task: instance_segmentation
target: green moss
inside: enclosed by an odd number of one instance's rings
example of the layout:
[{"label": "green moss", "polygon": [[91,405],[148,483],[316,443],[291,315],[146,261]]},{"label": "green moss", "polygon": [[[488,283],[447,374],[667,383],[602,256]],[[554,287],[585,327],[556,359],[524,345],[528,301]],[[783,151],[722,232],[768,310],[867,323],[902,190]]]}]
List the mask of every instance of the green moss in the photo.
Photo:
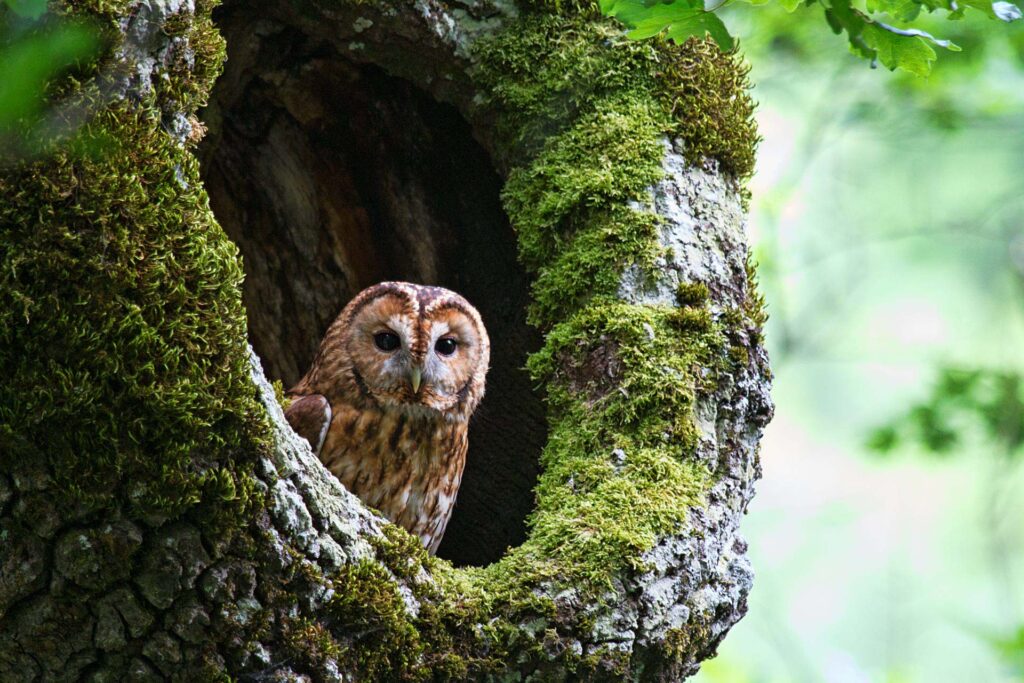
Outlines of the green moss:
[{"label": "green moss", "polygon": [[360,680],[397,680],[405,677],[415,668],[423,654],[424,646],[414,625],[408,620],[403,601],[386,570],[377,562],[363,561],[343,566],[330,580],[336,592],[322,612],[323,623],[344,640],[343,669],[356,672]]},{"label": "green moss", "polygon": [[231,501],[252,488],[244,467],[219,469],[222,464],[251,460],[259,450],[261,428],[249,415],[259,415],[246,364],[244,312],[238,290],[242,275],[234,245],[220,232],[206,206],[196,161],[142,114],[115,107],[97,116],[85,134],[107,140],[107,147],[95,158],[68,149],[45,161],[29,164],[0,178],[0,370],[7,380],[0,387],[0,419],[7,434],[19,434],[48,465],[58,485],[89,506],[101,507],[120,496],[131,500],[140,514],[176,515],[203,500],[204,491],[214,491],[216,500]]},{"label": "green moss", "polygon": [[752,257],[748,254],[745,263],[745,268],[747,283],[745,298],[743,306],[744,312],[751,325],[752,341],[758,344],[763,343],[763,328],[768,320],[768,315],[766,303],[764,297],[760,292],[758,284],[757,267]]},{"label": "green moss", "polygon": [[690,38],[684,45],[674,46],[662,41],[659,49],[665,57],[658,79],[660,100],[669,107],[669,112],[677,124],[676,134],[684,141],[684,153],[689,161],[696,163],[705,158],[718,160],[721,170],[742,179],[749,177],[754,170],[756,148],[760,139],[753,116],[754,105],[748,93],[750,86],[748,78],[749,68],[737,56],[723,53],[713,41]]},{"label": "green moss", "polygon": [[[517,628],[505,622],[487,625],[492,612],[478,583],[443,561],[428,555],[419,540],[398,527],[387,526],[383,537],[369,539],[377,556],[348,564],[328,575],[298,555],[283,586],[327,586],[333,593],[314,621],[307,618],[286,618],[281,628],[293,659],[300,664],[299,669],[321,675],[335,668],[352,673],[360,680],[418,681],[423,680],[479,680],[482,676],[503,670],[512,654]],[[417,616],[409,618],[405,601],[393,582],[396,576],[409,586],[419,606]],[[273,597],[274,602],[288,604],[288,588]],[[431,574],[430,580],[423,580],[425,570]]]},{"label": "green moss", "polygon": [[521,160],[531,156],[550,137],[573,123],[577,116],[609,110],[598,103],[608,97],[654,105],[652,93],[656,86],[651,45],[630,41],[622,35],[621,27],[610,21],[593,21],[542,14],[526,16],[495,36],[474,45],[476,65],[475,79],[489,96],[489,104],[499,109],[502,115],[496,125],[502,155]]},{"label": "green moss", "polygon": [[[579,676],[611,675],[608,652],[585,657],[542,644],[558,634],[531,639],[515,623],[554,623],[556,608],[538,588],[552,582],[597,594],[664,535],[678,530],[714,475],[693,457],[698,437],[693,411],[696,393],[714,391],[719,373],[729,369],[728,335],[732,319],[715,319],[708,307],[708,288],[700,283],[679,287],[679,308],[629,305],[613,299],[625,268],[651,269],[660,253],[657,217],[645,210],[648,189],[660,179],[665,137],[681,137],[691,163],[714,157],[725,171],[741,177],[751,171],[755,137],[742,67],[703,41],[676,47],[654,41],[638,43],[625,40],[616,24],[589,15],[583,3],[532,3],[534,12],[478,47],[477,79],[489,93],[497,115],[497,151],[510,168],[502,200],[518,235],[521,259],[535,275],[530,321],[548,331],[545,346],[528,361],[532,375],[548,389],[550,427],[528,540],[498,563],[482,569],[450,571],[426,559],[444,599],[433,602],[428,624],[449,623],[460,635],[450,648],[466,647],[465,623],[491,623],[491,631],[475,632],[467,652],[490,652],[496,662],[511,654],[538,667],[553,658]],[[404,549],[387,554],[392,571],[400,571]],[[712,114],[698,111],[703,106],[725,108]]]},{"label": "green moss", "polygon": [[[612,299],[627,266],[650,269],[659,255],[657,217],[645,210],[648,188],[660,179],[665,138],[680,137],[690,162],[716,159],[724,171],[741,178],[751,171],[755,139],[743,68],[708,43],[693,40],[682,46],[627,40],[613,21],[596,18],[587,0],[535,0],[521,19],[477,47],[474,78],[495,116],[497,157],[509,173],[502,200],[519,237],[522,260],[535,276],[530,320],[547,332],[546,344],[528,363],[535,380],[548,388],[550,432],[527,542],[490,567],[458,570],[426,554],[417,540],[393,526],[374,545],[377,561],[360,561],[325,577],[308,564],[268,590],[259,626],[236,625],[250,635],[270,628],[270,611],[289,602],[287,583],[330,586],[335,592],[318,620],[296,619],[278,624],[296,660],[312,672],[332,661],[368,680],[472,679],[530,662],[539,673],[553,658],[581,677],[626,672],[628,654],[558,652],[557,609],[546,588],[551,582],[598,594],[665,534],[678,530],[714,475],[693,457],[698,438],[692,409],[696,393],[711,391],[728,363],[729,333],[737,325],[763,324],[763,305],[753,292],[738,317],[713,317],[704,284],[686,285],[677,292],[680,308],[630,305]],[[98,509],[128,499],[137,517],[190,515],[203,524],[229,528],[254,518],[262,502],[252,475],[253,461],[269,437],[248,373],[238,253],[212,219],[194,158],[161,129],[165,115],[202,104],[223,58],[223,45],[209,20],[210,2],[200,1],[194,15],[173,16],[163,30],[186,41],[198,60],[194,68],[176,51],[149,100],[110,107],[89,124],[82,139],[108,141],[98,155],[84,143],[0,178],[0,416],[0,473],[20,463],[44,463],[70,499]],[[110,21],[125,5],[94,0],[77,5]],[[390,577],[401,577],[421,605],[412,619]],[[540,622],[536,635],[519,624]]]},{"label": "green moss", "polygon": [[[126,500],[135,517],[161,519],[188,513],[215,536],[245,525],[262,502],[252,472],[255,457],[266,448],[270,437],[248,376],[245,319],[239,290],[242,274],[236,249],[215,223],[202,188],[197,161],[161,129],[159,92],[139,104],[109,103],[89,78],[112,69],[125,2],[81,1],[56,8],[61,13],[88,20],[99,29],[103,49],[94,61],[48,85],[53,98],[75,97],[95,108],[94,118],[76,136],[45,158],[6,169],[0,180],[0,366],[6,380],[0,388],[0,452],[19,455],[0,460],[0,470],[42,463],[65,498],[60,503],[98,509]],[[223,59],[223,46],[209,19],[210,3],[200,3],[197,16],[167,22],[167,33],[186,39],[192,65],[181,58],[155,82],[180,86],[179,107],[188,112],[204,100]]]},{"label": "green moss", "polygon": [[517,231],[521,258],[527,267],[538,271],[533,287],[532,323],[558,319],[567,311],[595,295],[615,293],[623,268],[636,262],[650,267],[658,253],[655,215],[628,206],[660,178],[663,149],[658,139],[668,127],[661,111],[651,107],[649,102],[628,99],[607,101],[600,111],[584,115],[572,126],[549,139],[533,162],[510,173],[502,195],[505,207]]},{"label": "green moss", "polygon": [[[543,473],[537,488],[538,506],[531,519],[530,548],[536,548],[539,556],[558,560],[564,571],[591,580],[606,580],[653,545],[656,538],[682,524],[688,507],[698,502],[709,473],[691,457],[696,443],[692,409],[695,392],[713,389],[715,376],[694,377],[694,367],[718,367],[724,337],[704,314],[700,325],[678,325],[679,309],[634,305],[600,299],[552,329],[544,349],[530,359],[529,368],[536,378],[548,380],[551,421],[549,441],[542,457]],[[593,358],[607,358],[609,362],[593,366]]]},{"label": "green moss", "polygon": [[[163,28],[164,34],[176,40],[172,42],[168,59],[167,78],[156,79],[155,85],[158,105],[163,112],[194,111],[205,104],[214,82],[221,72],[226,53],[225,43],[213,23],[211,16],[212,8],[220,3],[215,0],[198,0],[194,13],[184,10],[168,18]],[[192,122],[194,126],[199,122],[193,116]]]},{"label": "green moss", "polygon": [[648,189],[660,179],[665,138],[677,137],[684,141],[684,152],[692,164],[715,158],[726,172],[742,177],[750,174],[757,139],[744,69],[733,56],[721,53],[711,42],[693,40],[679,47],[660,41],[629,41],[615,22],[573,12],[543,12],[544,3],[496,37],[482,41],[476,48],[476,79],[490,95],[490,105],[500,113],[496,126],[498,152],[511,166],[502,196],[504,205],[518,236],[522,261],[536,275],[529,321],[544,328],[593,297],[615,293],[621,272],[630,264],[650,269],[661,250],[656,243],[656,217],[644,211]]},{"label": "green moss", "polygon": [[667,631],[662,647],[666,655],[670,660],[679,662],[683,661],[690,655],[692,643],[700,638],[692,638],[692,629],[697,628],[694,626],[689,626],[686,628],[672,628]]},{"label": "green moss", "polygon": [[304,661],[315,669],[328,659],[338,663],[347,651],[334,637],[330,631],[322,623],[306,618],[300,618],[290,622],[286,622],[282,632],[285,645],[300,661]]},{"label": "green moss", "polygon": [[709,298],[709,290],[706,284],[702,282],[680,282],[676,289],[676,299],[679,305],[688,307],[705,305]]},{"label": "green moss", "polygon": [[271,381],[271,385],[274,391],[276,401],[281,406],[282,410],[286,411],[292,402],[292,399],[286,395],[286,391],[284,387],[283,382],[279,379]]},{"label": "green moss", "polygon": [[692,39],[679,46],[659,38],[637,42],[627,39],[617,21],[596,17],[588,8],[589,2],[560,3],[544,1],[533,3],[536,12],[530,12],[506,30],[475,45],[476,79],[490,97],[490,104],[502,112],[497,124],[499,153],[515,162],[530,158],[545,141],[585,113],[608,111],[607,98],[628,100],[661,110],[670,126],[663,132],[684,142],[684,154],[691,163],[700,164],[705,159],[717,159],[723,171],[741,179],[751,175],[758,139],[746,68],[736,55],[721,52],[713,41]]},{"label": "green moss", "polygon": [[[644,192],[661,177],[660,164],[664,151],[658,140],[668,126],[659,110],[652,108],[649,102],[626,100],[611,100],[601,110],[582,116],[571,128],[549,138],[540,154],[529,165],[511,170],[502,194],[505,208],[518,233],[521,257],[528,268],[535,269],[550,260],[553,255],[567,252],[562,243],[565,224],[575,218],[585,228],[589,218],[620,218],[620,223],[626,222],[621,212],[614,217],[594,215],[643,196]],[[647,230],[644,242],[653,241],[653,230]],[[614,232],[614,226],[604,225],[604,232]]]},{"label": "green moss", "polygon": [[661,251],[654,239],[658,222],[657,215],[621,206],[614,206],[587,219],[581,219],[581,227],[569,230],[570,237],[561,238],[566,244],[550,262],[539,270],[532,285],[532,301],[527,321],[540,327],[544,321],[557,320],[565,313],[578,307],[594,296],[611,296],[619,289],[622,272],[629,266],[636,265],[646,271],[652,268]]}]

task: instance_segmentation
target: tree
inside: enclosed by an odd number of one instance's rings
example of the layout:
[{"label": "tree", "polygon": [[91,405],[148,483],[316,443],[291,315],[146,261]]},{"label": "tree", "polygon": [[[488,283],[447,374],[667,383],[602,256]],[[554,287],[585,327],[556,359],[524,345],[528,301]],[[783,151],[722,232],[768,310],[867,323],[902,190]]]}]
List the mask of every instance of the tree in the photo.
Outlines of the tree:
[{"label": "tree", "polygon": [[[635,43],[591,8],[542,3],[313,3],[229,4],[219,11],[231,57],[219,81],[225,46],[211,20],[212,2],[69,3],[62,14],[93,17],[102,31],[103,56],[49,82],[50,101],[88,103],[90,118],[73,136],[54,139],[39,157],[7,165],[0,176],[0,615],[0,679],[292,679],[633,678],[674,680],[693,672],[743,613],[752,577],[738,525],[758,477],[757,440],[771,413],[767,363],[759,334],[764,317],[744,243],[742,179],[751,172],[755,135],[742,65],[707,41]],[[529,354],[529,377],[498,397],[490,411],[509,418],[480,426],[481,443],[544,441],[525,540],[491,565],[459,568],[426,555],[415,540],[367,510],[330,477],[288,427],[248,341],[239,252],[208,208],[211,200],[252,267],[246,285],[249,330],[267,365],[285,377],[331,311],[331,285],[349,288],[389,267],[426,277],[483,277],[492,269],[513,278],[479,285],[480,309],[519,311],[523,303],[542,340],[507,315],[510,354]],[[481,152],[497,170],[507,225],[487,226],[496,188],[478,165],[435,207],[431,173],[461,165],[433,163],[449,143]],[[359,241],[354,215],[367,207],[344,201],[346,183],[367,168],[379,171],[374,207],[387,240]],[[400,158],[346,160],[322,143],[340,119],[358,133],[380,124],[381,149]],[[478,474],[485,490],[502,490],[502,476],[516,472],[504,515],[516,516],[533,467],[510,460],[523,451],[509,446],[479,457],[509,470]],[[480,547],[459,560],[501,553],[522,519],[488,527],[479,497],[464,489],[470,512],[457,538],[485,528]],[[547,423],[513,418],[539,406],[521,384],[544,387]],[[464,253],[495,254],[466,276],[454,263]],[[302,230],[320,222],[328,227],[316,238],[336,245],[312,244]],[[407,208],[425,203],[426,223],[411,223]],[[208,125],[203,176],[194,152]],[[318,208],[317,220],[301,224],[302,201]],[[503,240],[516,251],[525,273],[507,262]],[[406,245],[397,257],[381,244]]]}]

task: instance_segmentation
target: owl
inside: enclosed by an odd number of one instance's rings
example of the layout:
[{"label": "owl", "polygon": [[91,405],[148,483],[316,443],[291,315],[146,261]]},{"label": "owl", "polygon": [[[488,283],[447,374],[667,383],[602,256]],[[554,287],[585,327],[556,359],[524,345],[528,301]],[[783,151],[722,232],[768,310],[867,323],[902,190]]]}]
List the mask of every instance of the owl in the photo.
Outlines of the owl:
[{"label": "owl", "polygon": [[419,538],[430,553],[436,553],[455,504],[468,450],[468,421],[484,394],[490,351],[489,339],[478,311],[461,296],[450,290],[401,282],[384,282],[365,289],[348,303],[329,328],[306,375],[287,393],[292,399],[285,416],[293,429],[307,440],[324,465],[363,502]]}]

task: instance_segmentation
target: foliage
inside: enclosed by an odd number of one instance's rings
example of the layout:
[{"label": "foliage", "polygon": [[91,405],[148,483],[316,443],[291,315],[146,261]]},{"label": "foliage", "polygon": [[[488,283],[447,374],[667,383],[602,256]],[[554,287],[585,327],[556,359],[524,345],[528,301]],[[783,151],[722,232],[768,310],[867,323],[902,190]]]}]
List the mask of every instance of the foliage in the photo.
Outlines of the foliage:
[{"label": "foliage", "polygon": [[992,639],[992,645],[1007,667],[1010,674],[1017,679],[1024,678],[1024,624],[1008,637]]},{"label": "foliage", "polygon": [[[942,15],[951,20],[962,19],[968,10],[1002,22],[1013,22],[1022,17],[1021,10],[1011,2],[982,0],[865,0],[862,4],[851,0],[778,0],[788,12],[821,6],[827,26],[836,34],[846,33],[852,52],[871,61],[873,66],[880,63],[891,70],[899,68],[919,76],[928,76],[936,57],[935,46],[958,52],[961,48],[951,40],[937,37],[922,29],[922,12]],[[602,13],[616,17],[631,29],[628,34],[631,38],[641,39],[664,33],[670,39],[680,43],[693,36],[702,37],[709,35],[725,50],[734,49],[734,41],[722,20],[714,11],[728,4],[729,0],[710,5],[701,0],[599,0]],[[770,0],[746,0],[753,5],[762,5]]]},{"label": "foliage", "polygon": [[31,153],[47,138],[67,131],[75,114],[66,107],[55,107],[47,101],[47,86],[56,77],[95,57],[101,45],[96,28],[86,22],[69,20],[46,12],[46,3],[38,0],[6,0],[0,3],[0,160]]},{"label": "foliage", "polygon": [[[889,453],[905,442],[917,444],[930,454],[946,457],[953,455],[963,444],[969,434],[976,433],[986,443],[997,447],[996,453],[1014,462],[1024,454],[1024,376],[1013,371],[943,368],[929,398],[913,407],[901,418],[874,431],[869,440],[869,446],[878,452]],[[1016,677],[1024,674],[1024,625],[1009,635],[988,639],[993,650]]]},{"label": "foliage", "polygon": [[938,455],[950,455],[971,430],[980,431],[987,442],[997,444],[1009,457],[1019,457],[1024,451],[1024,381],[1020,374],[1010,371],[944,368],[940,373],[931,397],[910,409],[906,415],[894,422],[873,431],[869,445],[876,451],[888,453],[902,443],[909,442],[918,444],[928,452]]},{"label": "foliage", "polygon": [[668,38],[678,43],[684,42],[691,37],[702,38],[709,34],[723,50],[732,50],[735,43],[721,19],[711,10],[705,8],[703,0],[696,2],[689,0],[669,2],[649,2],[645,0],[601,0],[601,11],[610,16],[614,16],[631,28],[628,36],[638,40],[651,37],[664,32]]},{"label": "foliage", "polygon": [[[901,418],[874,431],[869,440],[869,446],[878,452],[889,453],[906,442],[919,445],[927,452],[937,456],[949,457],[958,451],[971,433],[982,438],[982,442],[996,446],[996,453],[1013,462],[1024,456],[1024,375],[1010,370],[990,370],[951,368],[941,369],[930,397],[912,408]],[[1024,625],[1008,636],[989,639],[990,645],[1007,667],[1018,676],[1024,673]]]}]

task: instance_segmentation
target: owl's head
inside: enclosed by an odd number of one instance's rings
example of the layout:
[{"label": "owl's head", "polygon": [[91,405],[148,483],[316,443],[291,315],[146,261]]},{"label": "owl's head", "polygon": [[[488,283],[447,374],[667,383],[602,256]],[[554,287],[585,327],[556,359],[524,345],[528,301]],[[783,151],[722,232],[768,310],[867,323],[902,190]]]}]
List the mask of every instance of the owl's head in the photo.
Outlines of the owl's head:
[{"label": "owl's head", "polygon": [[423,286],[402,282],[384,282],[364,290],[347,305],[326,335],[320,352],[322,365],[332,366],[338,372],[351,374],[350,388],[380,404],[417,413],[437,411],[450,418],[468,417],[483,396],[490,351],[489,339],[479,314],[461,295],[443,288]]}]

